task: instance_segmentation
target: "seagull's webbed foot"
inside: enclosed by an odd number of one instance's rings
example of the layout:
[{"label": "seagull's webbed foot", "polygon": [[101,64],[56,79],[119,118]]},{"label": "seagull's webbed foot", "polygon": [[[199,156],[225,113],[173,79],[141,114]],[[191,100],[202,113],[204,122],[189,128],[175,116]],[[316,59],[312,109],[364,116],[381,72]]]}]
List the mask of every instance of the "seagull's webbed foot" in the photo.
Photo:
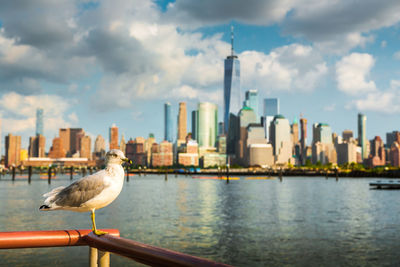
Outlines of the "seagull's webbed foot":
[{"label": "seagull's webbed foot", "polygon": [[109,233],[108,232],[100,231],[102,230],[93,229],[93,233],[98,236],[104,235]]}]

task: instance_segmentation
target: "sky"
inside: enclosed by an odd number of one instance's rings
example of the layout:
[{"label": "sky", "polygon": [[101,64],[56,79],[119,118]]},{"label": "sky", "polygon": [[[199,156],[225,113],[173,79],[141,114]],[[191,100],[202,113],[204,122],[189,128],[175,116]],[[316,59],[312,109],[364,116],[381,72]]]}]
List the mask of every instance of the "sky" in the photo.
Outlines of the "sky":
[{"label": "sky", "polygon": [[0,0],[0,111],[3,146],[5,134],[22,135],[22,147],[27,149],[29,136],[35,135],[35,117],[38,106],[44,109],[44,124],[47,150],[61,127],[82,127],[93,141],[99,133],[108,140],[108,129],[114,122],[126,139],[154,134],[158,142],[164,138],[163,106],[165,102],[171,102],[174,119],[178,115],[178,102],[186,102],[188,106],[188,125],[190,125],[190,113],[200,101],[214,102],[219,105],[219,121],[223,121],[223,61],[230,52],[230,27],[234,26],[235,37],[234,48],[241,65],[241,90],[258,89],[261,109],[263,97],[277,97],[280,101],[280,112],[291,121],[302,116],[308,119],[308,143],[312,138],[312,123],[327,122],[339,134],[346,129],[353,130],[357,136],[357,114],[362,111],[367,117],[367,138],[371,139],[378,134],[386,141],[386,133],[400,128],[400,0],[353,0],[247,0],[187,0],[165,1],[137,0],[62,0],[14,1]]}]

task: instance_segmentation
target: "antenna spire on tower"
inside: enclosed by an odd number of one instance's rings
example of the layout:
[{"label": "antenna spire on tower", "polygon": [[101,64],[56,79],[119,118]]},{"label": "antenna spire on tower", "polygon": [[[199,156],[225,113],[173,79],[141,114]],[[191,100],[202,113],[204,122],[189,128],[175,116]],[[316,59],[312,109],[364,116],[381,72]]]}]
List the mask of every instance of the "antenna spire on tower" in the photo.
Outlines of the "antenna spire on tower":
[{"label": "antenna spire on tower", "polygon": [[231,56],[234,56],[234,48],[233,44],[234,40],[234,27],[235,26],[231,25]]}]

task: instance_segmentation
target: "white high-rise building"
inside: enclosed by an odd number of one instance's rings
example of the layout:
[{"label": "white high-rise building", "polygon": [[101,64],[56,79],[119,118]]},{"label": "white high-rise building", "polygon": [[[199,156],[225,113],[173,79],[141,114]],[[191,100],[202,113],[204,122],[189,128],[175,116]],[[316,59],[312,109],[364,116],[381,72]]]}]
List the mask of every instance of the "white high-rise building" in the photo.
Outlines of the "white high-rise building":
[{"label": "white high-rise building", "polygon": [[217,137],[218,121],[218,109],[217,105],[212,103],[206,102],[202,102],[198,104],[198,124],[196,136],[197,138],[199,147],[215,147]]},{"label": "white high-rise building", "polygon": [[293,162],[292,154],[293,148],[292,150],[293,143],[291,139],[291,130],[289,121],[285,117],[281,115],[276,115],[273,120],[270,127],[271,127],[270,132],[271,133],[270,140],[273,146],[273,153],[275,157],[275,164],[285,164]]}]

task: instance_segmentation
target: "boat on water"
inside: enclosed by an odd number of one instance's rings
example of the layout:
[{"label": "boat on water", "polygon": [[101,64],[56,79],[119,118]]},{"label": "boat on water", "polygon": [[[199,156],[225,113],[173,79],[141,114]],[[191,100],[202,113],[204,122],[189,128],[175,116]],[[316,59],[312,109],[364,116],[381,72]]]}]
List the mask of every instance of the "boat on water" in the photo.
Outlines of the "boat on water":
[{"label": "boat on water", "polygon": [[373,182],[369,183],[370,187],[374,189],[400,189],[400,181],[398,180],[391,180],[385,181],[380,180]]}]

